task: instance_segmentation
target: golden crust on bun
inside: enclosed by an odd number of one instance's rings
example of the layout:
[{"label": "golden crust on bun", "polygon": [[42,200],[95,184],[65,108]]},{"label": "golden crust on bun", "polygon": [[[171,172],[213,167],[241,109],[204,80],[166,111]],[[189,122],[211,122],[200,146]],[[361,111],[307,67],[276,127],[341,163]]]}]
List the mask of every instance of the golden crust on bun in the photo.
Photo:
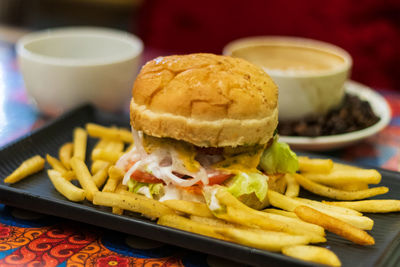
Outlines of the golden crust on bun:
[{"label": "golden crust on bun", "polygon": [[265,144],[271,139],[277,126],[278,114],[277,108],[278,90],[271,78],[260,68],[242,59],[210,54],[191,54],[189,55],[160,57],[153,60],[144,65],[135,82],[132,92],[133,96],[130,107],[131,123],[135,129],[156,137],[168,137],[188,142],[201,147],[214,147]]}]

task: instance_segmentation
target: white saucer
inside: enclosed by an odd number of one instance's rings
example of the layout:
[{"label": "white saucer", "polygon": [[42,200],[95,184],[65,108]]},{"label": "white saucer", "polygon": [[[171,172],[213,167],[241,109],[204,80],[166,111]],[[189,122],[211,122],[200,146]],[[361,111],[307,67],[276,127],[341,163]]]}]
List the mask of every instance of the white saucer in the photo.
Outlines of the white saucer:
[{"label": "white saucer", "polygon": [[345,85],[345,91],[350,94],[356,95],[361,99],[369,102],[375,114],[380,117],[380,120],[375,124],[367,128],[361,130],[343,134],[317,137],[302,137],[280,136],[280,141],[286,142],[293,149],[313,151],[331,150],[344,147],[362,140],[375,134],[389,124],[391,117],[391,111],[389,105],[383,97],[372,89],[359,83],[352,81],[347,81]]}]

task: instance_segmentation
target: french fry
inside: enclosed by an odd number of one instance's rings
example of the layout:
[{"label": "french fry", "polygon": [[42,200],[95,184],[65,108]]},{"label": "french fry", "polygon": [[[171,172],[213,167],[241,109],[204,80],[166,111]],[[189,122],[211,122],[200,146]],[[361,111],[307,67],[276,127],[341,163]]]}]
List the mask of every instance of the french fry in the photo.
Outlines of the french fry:
[{"label": "french fry", "polygon": [[58,159],[53,157],[48,154],[46,156],[47,163],[48,162],[53,169],[57,171],[66,179],[70,181],[71,180],[75,179],[75,175],[73,171],[71,171],[67,170],[64,166]]},{"label": "french fry", "polygon": [[294,246],[290,246],[282,248],[282,254],[295,258],[300,259],[305,261],[309,261],[326,265],[331,266],[338,267],[342,265],[338,257],[330,250],[326,248],[314,246],[306,245],[296,245]]},{"label": "french fry", "polygon": [[315,182],[323,184],[332,186],[337,185],[341,185],[353,183],[376,184],[380,183],[381,179],[381,174],[375,170],[371,169],[361,169],[356,167],[339,165],[335,163],[334,167],[330,173],[303,173],[302,175],[307,178]]},{"label": "french fry", "polygon": [[114,192],[119,184],[124,175],[123,171],[117,167],[115,166],[111,166],[108,171],[109,177],[109,178],[106,183],[102,190],[102,192]]},{"label": "french fry", "polygon": [[346,164],[335,162],[334,161],[333,169],[336,170],[351,170],[349,171],[356,170],[365,170],[365,169],[358,167]]},{"label": "french fry", "polygon": [[49,164],[53,169],[57,171],[66,179],[70,181],[71,180],[75,179],[75,175],[73,171],[71,171],[67,170],[63,164],[57,159],[47,154],[46,157],[46,159]]},{"label": "french fry", "polygon": [[96,160],[96,156],[94,155],[96,151],[103,151],[112,153],[121,152],[122,152],[124,148],[124,144],[123,142],[119,140],[105,139],[100,139],[96,144],[91,153],[91,158],[92,160]]},{"label": "french fry", "polygon": [[113,214],[122,215],[124,210],[120,208],[116,207],[112,207],[112,212]]},{"label": "french fry", "polygon": [[108,144],[106,145],[105,150],[107,151],[111,151],[122,152],[124,149],[124,143],[122,141],[118,140],[110,140]]},{"label": "french fry", "polygon": [[288,211],[293,212],[296,207],[302,205],[299,201],[293,198],[290,198],[277,192],[270,190],[268,190],[268,196],[269,202],[272,206]]},{"label": "french fry", "polygon": [[300,220],[275,214],[270,214],[252,209],[243,204],[224,189],[219,189],[216,194],[216,197],[222,205],[226,206],[226,212],[213,212],[214,215],[219,218],[230,222],[253,227],[255,225],[265,230],[280,231],[297,235],[307,235],[311,237],[311,242],[315,243],[320,242],[325,242],[324,233],[323,228],[311,224],[305,223]]},{"label": "french fry", "polygon": [[332,202],[324,201],[322,202],[326,204],[335,206],[348,208],[356,210],[360,212],[373,213],[383,213],[396,212],[400,212],[400,200],[386,199],[380,199],[378,200],[366,200],[347,202]]},{"label": "french fry", "polygon": [[363,230],[369,230],[373,229],[374,221],[368,217],[364,216],[360,216],[348,215],[329,210],[328,210],[314,206],[311,205],[311,207],[320,212],[336,218],[341,220],[344,222],[348,223],[348,224]]},{"label": "french fry", "polygon": [[220,227],[210,226],[210,225],[194,221],[178,215],[170,214],[172,215],[167,215],[161,216],[157,223],[157,224],[171,227],[190,232],[207,236],[215,238],[225,240],[229,240],[222,235],[215,231]]},{"label": "french fry", "polygon": [[75,174],[73,170],[69,170],[61,175],[63,176],[63,177],[69,181],[76,180],[76,178]]},{"label": "french fry", "polygon": [[[123,191],[127,191],[127,190],[126,186],[125,186],[121,184],[119,185],[118,185],[115,191],[117,193],[122,193]],[[116,207],[112,207],[112,213],[120,215],[124,214],[123,213],[123,209]]]},{"label": "french fry", "polygon": [[[283,226],[287,223],[288,225],[292,224],[292,226],[299,229],[303,229],[308,231],[319,235],[324,236],[325,234],[322,228],[311,224],[305,224],[297,219],[284,216],[276,214],[267,214],[264,212],[255,210],[245,205],[232,195],[228,191],[224,189],[219,189],[216,194],[216,198],[219,200],[222,205],[226,205],[227,207],[231,207],[235,209],[244,213],[255,215],[255,218],[264,218],[264,220],[269,220],[272,222],[277,222]],[[279,231],[283,231],[276,229],[266,229],[268,230]],[[300,232],[290,232],[289,229],[289,233],[297,234]],[[258,226],[262,227],[261,225]],[[246,220],[246,218],[243,219]]]},{"label": "french fry", "polygon": [[364,231],[360,229],[342,221],[333,217],[320,212],[312,208],[305,206],[300,206],[295,209],[296,215],[303,220],[310,223],[316,224],[321,226],[327,230],[345,238],[357,244],[364,245],[372,245],[375,243],[374,238]]},{"label": "french fry", "polygon": [[86,197],[89,201],[93,201],[93,197],[94,193],[98,191],[98,189],[87,167],[83,161],[81,159],[73,157],[71,160],[71,164],[72,168],[73,169],[80,184],[85,191],[86,193]]},{"label": "french fry", "polygon": [[376,187],[364,190],[356,191],[346,191],[328,187],[314,182],[307,178],[301,175],[294,176],[298,182],[302,187],[311,192],[315,194],[339,200],[358,200],[367,198],[387,193],[389,189],[386,187]]},{"label": "french fry", "polygon": [[272,251],[280,251],[282,247],[287,245],[300,244],[307,244],[309,241],[309,237],[305,236],[295,236],[279,232],[259,231],[246,230],[223,226],[214,226],[209,224],[191,220],[178,215],[167,215],[162,217],[158,220],[158,224],[172,227],[187,231],[234,242],[240,244],[252,246],[257,248],[266,249]]},{"label": "french fry", "polygon": [[95,162],[94,160],[91,166],[91,171],[92,175],[94,175],[100,170],[104,168],[105,166],[110,165],[110,162],[100,160],[96,160]]},{"label": "french fry", "polygon": [[293,174],[285,174],[284,178],[286,179],[287,183],[287,185],[285,195],[289,197],[296,197],[299,195],[300,187],[298,183],[294,177],[292,176],[297,175],[299,175],[295,173]]},{"label": "french fry", "polygon": [[[193,215],[190,215],[190,220],[201,223],[206,224],[211,226],[220,227],[235,227],[237,228],[244,227],[244,226],[236,224],[231,223],[217,218],[215,217],[205,217]],[[246,228],[248,228],[247,226]]]},{"label": "french fry", "polygon": [[258,232],[262,231],[264,234],[265,232],[266,231],[259,228],[254,228],[257,226],[252,227],[250,226],[246,226],[238,224],[232,223],[219,219],[215,217],[212,218],[208,217],[204,217],[192,215],[191,214],[190,219],[193,221],[205,224],[212,226],[224,228],[228,227],[230,228],[234,228],[246,230],[254,232]]},{"label": "french fry", "polygon": [[215,215],[216,217],[227,221],[233,223],[249,227],[251,228],[258,227],[264,230],[272,231],[283,232],[294,235],[302,235],[310,237],[310,243],[321,243],[326,241],[323,228],[316,225],[310,224],[306,224],[301,220],[278,215],[276,214],[270,214],[264,213],[265,216],[255,213],[251,213],[232,207],[227,206],[225,214],[217,213]]},{"label": "french fry", "polygon": [[128,190],[128,186],[121,184],[120,183],[117,187],[115,192],[122,194],[130,194],[130,192]]},{"label": "french fry", "polygon": [[294,198],[297,200],[301,202],[310,206],[311,207],[323,209],[332,211],[332,212],[345,214],[346,215],[350,215],[361,216],[364,215],[360,212],[356,210],[349,208],[344,207],[332,206],[328,205],[322,201],[322,202],[304,198]]},{"label": "french fry", "polygon": [[106,149],[106,148],[110,142],[110,140],[108,139],[101,138],[103,139],[99,139],[97,143],[95,145],[93,149]]},{"label": "french fry", "polygon": [[332,170],[333,166],[333,161],[329,159],[311,159],[307,157],[301,156],[299,158],[298,156],[299,166],[299,170],[302,172],[324,173],[328,173]]},{"label": "french fry", "polygon": [[71,201],[78,202],[83,201],[85,198],[85,191],[82,189],[77,187],[63,177],[62,176],[58,171],[54,170],[48,170],[47,172],[50,180],[57,191],[69,200]]},{"label": "french fry", "polygon": [[368,183],[356,182],[352,182],[352,183],[336,185],[332,185],[332,187],[333,187],[340,190],[349,191],[358,191],[368,189],[369,187]]},{"label": "french fry", "polygon": [[105,166],[94,175],[93,174],[92,178],[95,183],[97,188],[101,188],[103,186],[107,179],[108,175],[108,170],[110,166],[110,163],[107,163]]},{"label": "french fry", "polygon": [[109,175],[110,179],[113,179],[118,181],[122,180],[122,179],[124,176],[124,171],[119,168],[115,166],[111,166],[109,169]]},{"label": "french fry", "polygon": [[86,123],[86,129],[91,137],[103,138],[116,140],[120,140],[126,143],[132,143],[133,139],[131,131],[127,129],[117,128],[111,128],[92,123],[88,123],[87,125]]},{"label": "french fry", "polygon": [[284,247],[292,245],[302,245],[310,243],[310,238],[307,236],[295,235],[291,235],[286,233],[269,231],[255,231],[233,228],[217,228],[215,231],[219,234],[225,236],[233,242],[236,243],[261,249],[278,252]]},{"label": "french fry", "polygon": [[122,156],[122,152],[124,147],[124,142],[117,140],[101,139],[96,145],[94,149],[92,150],[91,155],[92,162],[91,169],[92,174],[94,174],[105,166],[105,162],[109,162],[114,163]]},{"label": "french fry", "polygon": [[103,168],[106,162],[107,161],[97,160],[93,160],[93,151],[96,149],[105,149],[108,145],[110,141],[111,140],[105,139],[100,139],[95,145],[91,152],[91,156],[89,157],[92,159],[91,172],[93,176],[97,171],[98,171]]},{"label": "french fry", "polygon": [[46,159],[49,164],[50,164],[52,168],[62,174],[63,173],[67,172],[67,170],[61,162],[57,159],[53,157],[48,154],[46,154]]},{"label": "french fry", "polygon": [[298,229],[294,232],[292,232],[292,234],[301,235],[306,235],[311,237],[311,242],[313,243],[317,243],[326,242],[326,241],[325,237],[324,239],[325,233],[322,228],[314,224],[307,223],[303,221],[298,218],[292,218],[288,216],[285,216],[277,214],[270,214],[266,213],[266,218],[273,220],[279,221],[281,223],[285,224],[292,225]]},{"label": "french fry", "polygon": [[162,202],[164,204],[170,208],[186,214],[199,216],[204,217],[208,217],[212,218],[214,217],[210,210],[208,208],[206,204],[202,203],[189,201],[181,200],[167,200]]},{"label": "french fry", "polygon": [[43,158],[38,155],[36,155],[26,160],[15,170],[8,176],[4,179],[4,183],[15,183],[27,177],[44,169],[45,161]]},{"label": "french fry", "polygon": [[101,160],[113,163],[117,162],[118,160],[123,154],[122,152],[114,151],[108,151],[104,149],[94,149],[92,152],[92,160],[96,161],[97,160]]},{"label": "french fry", "polygon": [[127,194],[116,193],[106,192],[94,192],[93,204],[98,205],[110,207],[116,207],[121,209],[139,213],[151,219],[159,218],[159,217],[170,214],[175,214],[175,211],[169,208],[160,202],[135,193],[127,192]]},{"label": "french fry", "polygon": [[276,214],[288,217],[294,218],[298,218],[296,214],[295,213],[290,211],[282,210],[272,208],[268,208],[263,210],[264,212]]},{"label": "french fry", "polygon": [[67,170],[70,170],[71,168],[70,161],[72,157],[73,153],[73,143],[69,142],[61,146],[61,147],[59,150],[59,158],[62,163]]},{"label": "french fry", "polygon": [[87,134],[85,130],[81,128],[75,128],[73,134],[73,157],[80,159],[85,162],[86,154],[87,138]]},{"label": "french fry", "polygon": [[294,211],[297,207],[302,205],[310,207],[328,215],[335,217],[344,221],[352,225],[361,229],[367,230],[371,230],[373,226],[373,221],[369,218],[364,216],[360,216],[359,212],[348,209],[333,209],[328,205],[315,201],[306,201],[303,199],[294,199],[273,191],[269,189],[268,195],[271,205],[290,211]]},{"label": "french fry", "polygon": [[115,191],[117,187],[120,182],[121,181],[115,180],[117,179],[108,178],[107,181],[102,190],[102,192],[113,192]]}]

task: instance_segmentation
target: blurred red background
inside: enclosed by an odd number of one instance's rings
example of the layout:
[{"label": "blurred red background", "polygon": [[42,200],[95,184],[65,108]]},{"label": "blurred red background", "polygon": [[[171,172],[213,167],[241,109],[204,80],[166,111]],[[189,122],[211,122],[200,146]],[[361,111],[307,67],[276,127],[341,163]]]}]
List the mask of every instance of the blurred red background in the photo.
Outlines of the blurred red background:
[{"label": "blurred red background", "polygon": [[145,59],[162,54],[200,52],[221,53],[224,45],[237,38],[259,35],[285,35],[306,37],[326,41],[337,45],[349,51],[354,60],[354,65],[352,79],[368,85],[374,88],[400,90],[400,0],[364,0],[360,1],[346,0],[274,0],[203,0],[199,1],[181,0],[36,0],[29,1],[18,0],[0,0],[0,26],[6,24],[32,30],[65,26],[89,25],[116,28],[137,34],[144,40],[146,47]]},{"label": "blurred red background", "polygon": [[208,52],[221,53],[224,45],[235,39],[247,36],[264,35],[282,35],[299,36],[322,40],[335,44],[345,49],[353,56],[354,64],[352,79],[363,83],[375,88],[400,90],[400,0],[366,0],[362,1],[340,0],[329,1],[313,0],[296,1],[284,0],[275,1],[265,0],[242,0],[220,1],[208,0],[196,1],[174,0],[145,0],[139,13],[140,17],[138,28],[138,34],[144,41],[147,47],[173,53]]}]

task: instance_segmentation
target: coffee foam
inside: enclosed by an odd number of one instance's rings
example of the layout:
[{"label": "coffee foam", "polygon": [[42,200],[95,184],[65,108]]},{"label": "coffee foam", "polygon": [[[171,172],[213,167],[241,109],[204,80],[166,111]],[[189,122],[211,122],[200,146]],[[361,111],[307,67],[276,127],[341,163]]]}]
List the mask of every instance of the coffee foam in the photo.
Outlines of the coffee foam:
[{"label": "coffee foam", "polygon": [[340,56],[321,49],[313,48],[309,47],[295,46],[269,45],[260,45],[258,46],[251,46],[238,49],[232,53],[232,56],[241,57],[260,66],[269,73],[279,75],[287,74],[316,73],[328,71],[342,67],[345,63],[344,58]]}]

